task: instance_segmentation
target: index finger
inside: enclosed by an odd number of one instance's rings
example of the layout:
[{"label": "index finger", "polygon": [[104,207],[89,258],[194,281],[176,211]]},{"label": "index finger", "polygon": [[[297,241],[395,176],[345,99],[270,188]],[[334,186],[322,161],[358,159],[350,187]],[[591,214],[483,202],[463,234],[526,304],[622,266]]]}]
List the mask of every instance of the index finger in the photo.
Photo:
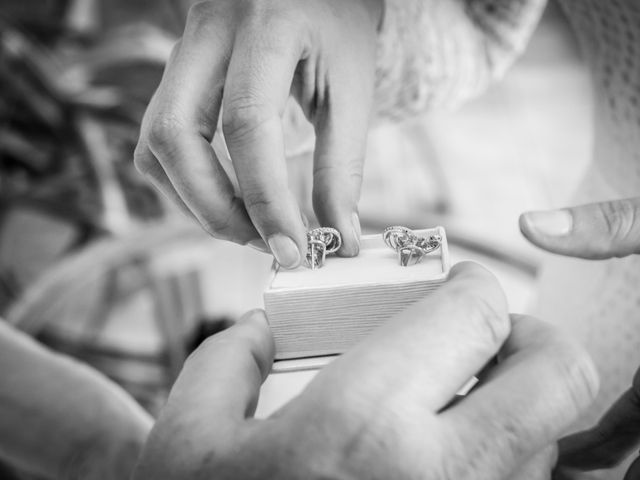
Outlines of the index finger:
[{"label": "index finger", "polygon": [[[145,117],[139,151],[144,153],[147,147],[156,158],[160,165],[155,164],[153,156],[138,154],[141,169],[154,177],[157,184],[164,185],[165,193],[183,202],[209,234],[241,243],[246,243],[256,238],[257,234],[240,199],[236,198],[233,186],[220,164],[210,143],[216,128],[222,100],[222,85],[226,72],[233,35],[224,11],[220,11],[215,2],[201,2],[190,9],[184,34],[167,66],[160,85],[153,99],[150,111]],[[163,172],[167,176],[162,180]]]},{"label": "index finger", "polygon": [[535,244],[554,253],[590,259],[601,259],[631,255],[640,253],[640,197],[590,204],[553,211],[529,212],[522,215],[520,219],[520,227],[524,235]]},{"label": "index finger", "polygon": [[229,65],[223,102],[223,129],[228,149],[232,159],[246,208],[254,225],[271,250],[279,264],[286,268],[293,268],[299,265],[306,248],[306,235],[299,208],[289,189],[287,175],[281,118],[289,95],[295,69],[302,53],[302,49],[293,33],[297,27],[286,20],[271,17],[263,20],[269,24],[255,26],[249,19],[236,37],[234,52]]}]

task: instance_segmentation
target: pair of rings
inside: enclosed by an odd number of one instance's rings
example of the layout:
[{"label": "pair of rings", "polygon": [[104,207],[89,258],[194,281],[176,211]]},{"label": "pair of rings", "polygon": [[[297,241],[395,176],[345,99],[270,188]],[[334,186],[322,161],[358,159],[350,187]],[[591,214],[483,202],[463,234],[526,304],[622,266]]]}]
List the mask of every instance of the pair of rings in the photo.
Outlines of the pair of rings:
[{"label": "pair of rings", "polygon": [[392,226],[386,228],[383,233],[383,239],[386,245],[396,251],[398,255],[398,259],[401,266],[409,266],[417,264],[423,259],[425,255],[440,248],[442,241],[441,235],[435,234],[428,237],[421,237],[411,230],[402,226]]},{"label": "pair of rings", "polygon": [[[397,252],[400,266],[410,266],[419,263],[425,255],[440,248],[442,241],[441,236],[436,234],[425,237],[419,236],[410,229],[402,226],[392,226],[386,228],[382,234],[385,244]],[[328,227],[320,227],[307,232],[307,244],[306,263],[307,267],[313,270],[320,268],[324,265],[326,255],[333,253],[340,249],[342,242],[340,234],[336,229]]]}]

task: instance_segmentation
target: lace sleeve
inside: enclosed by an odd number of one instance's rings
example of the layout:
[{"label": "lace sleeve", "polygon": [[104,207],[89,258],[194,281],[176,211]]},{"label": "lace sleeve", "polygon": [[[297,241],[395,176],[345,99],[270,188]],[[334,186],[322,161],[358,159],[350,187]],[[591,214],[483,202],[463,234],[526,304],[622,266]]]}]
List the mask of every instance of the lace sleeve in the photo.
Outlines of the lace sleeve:
[{"label": "lace sleeve", "polygon": [[494,80],[501,77],[507,69],[524,49],[544,9],[546,0],[386,0],[385,16],[379,38],[376,78],[376,98],[375,113],[378,118],[402,118],[430,109],[454,106],[480,93]]}]

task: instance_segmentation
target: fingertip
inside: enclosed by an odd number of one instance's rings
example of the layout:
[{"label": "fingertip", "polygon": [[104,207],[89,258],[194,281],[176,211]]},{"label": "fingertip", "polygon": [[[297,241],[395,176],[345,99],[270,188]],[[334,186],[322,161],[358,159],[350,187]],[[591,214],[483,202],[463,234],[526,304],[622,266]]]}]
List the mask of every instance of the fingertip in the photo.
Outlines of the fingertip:
[{"label": "fingertip", "polygon": [[525,212],[520,215],[518,221],[519,228],[521,233],[528,241],[537,246],[541,246],[542,240],[537,233],[535,229],[532,224],[531,219],[532,212]]},{"label": "fingertip", "polygon": [[448,283],[453,286],[461,284],[472,284],[472,287],[463,287],[468,288],[473,292],[494,292],[499,292],[503,296],[501,286],[495,275],[483,266],[477,263],[470,261],[464,261],[457,264],[452,267],[449,274]]},{"label": "fingertip", "polygon": [[521,214],[520,215],[518,220],[519,228],[520,230],[524,237],[529,239],[529,235],[531,231],[530,226],[528,219],[528,213],[526,212]]},{"label": "fingertip", "polygon": [[341,257],[354,257],[358,255],[360,250],[360,239],[361,235],[359,217],[354,211],[351,215],[340,212],[333,215],[327,215],[323,218],[327,220],[321,225],[335,228],[340,232],[342,243],[341,247],[336,254]]},{"label": "fingertip", "polygon": [[360,239],[361,233],[359,216],[357,210],[357,195],[353,194],[352,187],[345,182],[345,178],[337,175],[332,169],[317,169],[314,173],[314,182],[312,200],[315,213],[321,226],[335,228],[341,233],[342,245],[336,255],[343,257],[353,257],[358,255],[360,250]]},{"label": "fingertip", "polygon": [[355,213],[350,216],[346,215],[341,215],[334,221],[329,223],[329,225],[334,225],[337,230],[341,233],[342,245],[339,251],[337,252],[340,257],[354,257],[358,255],[360,250],[360,230],[359,219]]},{"label": "fingertip", "polygon": [[269,248],[280,266],[286,269],[293,269],[298,267],[301,263],[302,257],[300,248],[296,242],[290,237],[281,233],[277,233],[268,237],[267,242]]},{"label": "fingertip", "polygon": [[572,232],[574,220],[570,209],[559,209],[561,210],[538,211],[524,212],[519,219],[519,225],[522,232],[526,237],[533,241],[546,237],[558,238],[567,236]]},{"label": "fingertip", "polygon": [[358,255],[360,250],[360,239],[357,235],[353,230],[349,228],[346,232],[341,234],[343,239],[341,247],[337,253],[340,257],[354,257]]}]

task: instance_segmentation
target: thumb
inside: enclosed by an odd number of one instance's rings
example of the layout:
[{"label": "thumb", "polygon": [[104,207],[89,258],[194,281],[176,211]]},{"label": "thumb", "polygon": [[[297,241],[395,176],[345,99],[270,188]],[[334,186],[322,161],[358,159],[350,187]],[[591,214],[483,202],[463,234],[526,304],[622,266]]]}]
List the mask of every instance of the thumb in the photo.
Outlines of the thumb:
[{"label": "thumb", "polygon": [[205,340],[188,358],[171,392],[168,405],[176,405],[181,411],[202,412],[204,408],[208,412],[207,419],[219,426],[238,423],[253,415],[258,400],[260,387],[270,370],[273,361],[274,345],[264,312],[260,310],[254,310],[249,312],[232,327]]},{"label": "thumb", "polygon": [[603,259],[640,253],[640,197],[591,204],[558,210],[527,212],[520,216],[520,228],[525,237],[534,244],[553,253],[589,259]]}]

